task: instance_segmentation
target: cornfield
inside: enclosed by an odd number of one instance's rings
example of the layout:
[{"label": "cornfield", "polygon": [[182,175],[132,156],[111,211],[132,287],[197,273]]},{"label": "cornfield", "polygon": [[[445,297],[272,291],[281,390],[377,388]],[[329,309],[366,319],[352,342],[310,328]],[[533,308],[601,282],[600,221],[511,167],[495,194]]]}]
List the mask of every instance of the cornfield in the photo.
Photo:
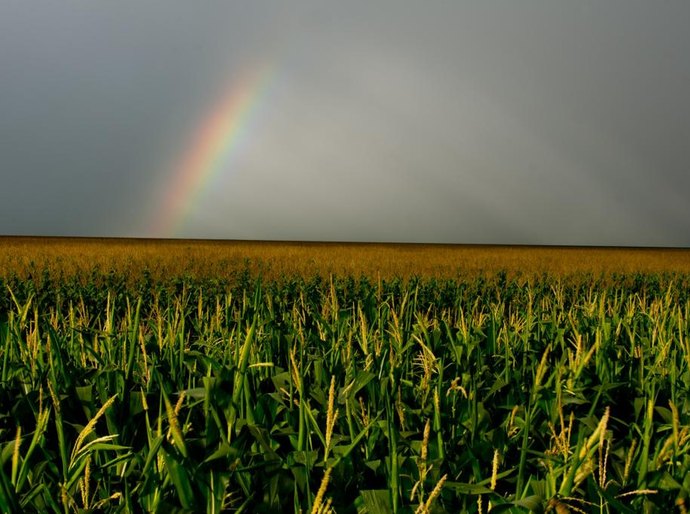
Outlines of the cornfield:
[{"label": "cornfield", "polygon": [[563,278],[551,274],[518,279],[499,273],[466,280],[419,278],[405,280],[344,276],[287,277],[279,281],[246,275],[233,286],[206,279],[155,280],[145,277],[132,287],[120,276],[58,285],[29,278],[4,279],[0,299],[0,509],[4,512],[295,512],[312,513],[555,512],[687,512],[690,483],[690,276],[679,273]]}]

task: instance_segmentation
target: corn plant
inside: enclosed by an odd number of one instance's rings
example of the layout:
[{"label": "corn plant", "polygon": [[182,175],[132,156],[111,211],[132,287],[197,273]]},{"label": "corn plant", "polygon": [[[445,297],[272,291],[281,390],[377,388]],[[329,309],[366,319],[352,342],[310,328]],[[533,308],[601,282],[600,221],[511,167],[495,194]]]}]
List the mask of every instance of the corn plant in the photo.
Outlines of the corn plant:
[{"label": "corn plant", "polygon": [[613,279],[544,277],[519,281],[502,275],[449,282],[355,278],[254,280],[226,289],[189,279],[129,289],[116,279],[107,288],[77,287],[52,294],[25,283],[6,288],[0,319],[0,509],[4,512],[268,512],[430,513],[435,512],[687,512],[690,489],[690,307],[686,276],[643,277],[638,284],[624,276]]}]

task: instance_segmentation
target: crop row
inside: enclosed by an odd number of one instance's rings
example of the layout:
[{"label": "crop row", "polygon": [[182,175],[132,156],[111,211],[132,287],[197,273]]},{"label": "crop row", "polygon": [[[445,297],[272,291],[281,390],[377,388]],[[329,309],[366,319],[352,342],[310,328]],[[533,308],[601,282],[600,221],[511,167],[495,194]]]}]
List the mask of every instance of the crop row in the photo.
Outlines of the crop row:
[{"label": "crop row", "polygon": [[179,509],[191,512],[527,512],[627,512],[683,510],[690,487],[690,303],[682,282],[646,280],[643,286],[549,281],[521,285],[499,278],[491,282],[428,284],[422,282],[377,284],[361,281],[266,284],[253,283],[231,290],[151,285],[141,291],[72,289],[67,297],[12,283],[7,290],[7,307],[0,312],[0,509],[6,512],[154,512]]}]

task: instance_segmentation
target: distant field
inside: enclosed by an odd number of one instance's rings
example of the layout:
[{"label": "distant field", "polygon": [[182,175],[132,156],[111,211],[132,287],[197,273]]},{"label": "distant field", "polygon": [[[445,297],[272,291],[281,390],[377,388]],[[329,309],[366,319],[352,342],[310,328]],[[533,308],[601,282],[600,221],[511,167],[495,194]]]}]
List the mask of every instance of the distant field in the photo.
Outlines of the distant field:
[{"label": "distant field", "polygon": [[456,279],[504,271],[510,275],[551,275],[661,273],[690,273],[690,249],[639,249],[625,248],[391,244],[268,242],[68,238],[0,237],[0,277],[16,274],[20,278],[39,275],[47,268],[53,276],[69,277],[114,271],[137,279],[146,269],[154,280],[172,276],[192,276],[198,278],[218,278],[231,276],[245,270],[270,280],[288,276],[368,276],[373,278],[412,277]]}]

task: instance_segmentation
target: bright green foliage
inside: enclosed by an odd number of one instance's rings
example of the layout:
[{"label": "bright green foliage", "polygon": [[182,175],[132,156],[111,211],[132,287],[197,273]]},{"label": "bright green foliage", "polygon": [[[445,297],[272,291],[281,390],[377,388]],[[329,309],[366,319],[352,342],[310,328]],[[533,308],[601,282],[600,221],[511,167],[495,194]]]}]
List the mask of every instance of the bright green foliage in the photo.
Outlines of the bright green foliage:
[{"label": "bright green foliage", "polygon": [[372,284],[366,280],[247,282],[226,292],[190,281],[175,289],[154,283],[139,293],[116,288],[71,290],[66,297],[30,288],[7,288],[0,319],[0,512],[330,512],[565,512],[668,512],[686,505],[690,487],[690,305],[686,277],[642,277],[634,284],[624,277],[604,283],[588,278],[563,282],[548,277],[525,284],[499,277],[488,282],[479,277],[473,283],[417,281]]}]

